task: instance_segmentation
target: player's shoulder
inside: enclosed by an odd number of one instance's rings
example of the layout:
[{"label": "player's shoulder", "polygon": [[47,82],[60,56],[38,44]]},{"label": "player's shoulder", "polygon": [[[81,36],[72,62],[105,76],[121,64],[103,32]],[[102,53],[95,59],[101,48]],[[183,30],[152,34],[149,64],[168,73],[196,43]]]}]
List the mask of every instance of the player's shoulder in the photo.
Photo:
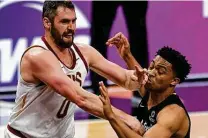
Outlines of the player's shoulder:
[{"label": "player's shoulder", "polygon": [[158,117],[165,116],[169,116],[173,117],[178,118],[186,116],[186,114],[185,109],[177,104],[171,104],[169,105],[168,105],[165,107],[159,112]]},{"label": "player's shoulder", "polygon": [[172,104],[170,105],[169,105],[165,107],[158,113],[157,120],[158,122],[166,126],[167,127],[168,127],[174,131],[175,131],[180,128],[181,124],[183,124],[187,119],[188,121],[188,117],[184,108],[176,104]]},{"label": "player's shoulder", "polygon": [[93,47],[87,44],[81,43],[75,43],[76,46],[82,51],[84,51],[92,49]]},{"label": "player's shoulder", "polygon": [[96,48],[94,48],[90,45],[81,43],[75,43],[75,44],[79,49],[84,56],[84,57],[88,59],[89,58],[96,54],[98,52],[94,49]]},{"label": "player's shoulder", "polygon": [[41,59],[45,58],[50,59],[52,57],[54,57],[54,55],[52,54],[53,53],[43,47],[38,45],[34,45],[29,47],[25,50],[25,51],[23,55],[23,58],[27,60],[32,61]]}]

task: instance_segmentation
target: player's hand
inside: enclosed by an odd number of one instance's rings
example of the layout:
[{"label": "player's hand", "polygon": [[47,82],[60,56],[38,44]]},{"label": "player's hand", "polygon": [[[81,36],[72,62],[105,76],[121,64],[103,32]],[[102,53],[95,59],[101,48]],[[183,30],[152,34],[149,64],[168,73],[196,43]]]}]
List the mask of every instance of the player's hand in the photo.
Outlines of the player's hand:
[{"label": "player's hand", "polygon": [[99,97],[103,104],[103,111],[106,118],[107,119],[109,120],[110,119],[114,117],[115,117],[115,115],[112,110],[110,100],[109,98],[107,89],[103,83],[104,82],[99,82],[100,87],[99,85],[99,87],[101,94]]},{"label": "player's hand", "polygon": [[118,33],[107,41],[106,44],[106,45],[111,46],[116,46],[117,50],[118,50],[119,54],[121,57],[122,58],[124,59],[124,57],[129,55],[131,54],[130,47],[129,43],[126,37],[120,32]]},{"label": "player's hand", "polygon": [[135,68],[135,75],[137,76],[137,80],[139,83],[139,88],[145,85],[148,80],[148,72],[146,68],[143,69],[136,65]]}]

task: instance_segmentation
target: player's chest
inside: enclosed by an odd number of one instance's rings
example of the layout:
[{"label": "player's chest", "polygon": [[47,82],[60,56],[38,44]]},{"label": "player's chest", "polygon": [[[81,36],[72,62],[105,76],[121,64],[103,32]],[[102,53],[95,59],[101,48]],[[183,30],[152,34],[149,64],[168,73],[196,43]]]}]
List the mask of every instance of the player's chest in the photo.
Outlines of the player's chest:
[{"label": "player's chest", "polygon": [[157,115],[156,111],[152,110],[150,111],[145,112],[145,113],[142,119],[141,118],[141,122],[145,128],[147,130],[157,123],[156,117],[157,119]]},{"label": "player's chest", "polygon": [[140,105],[138,109],[138,118],[146,130],[150,129],[151,127],[157,123],[157,119],[158,111],[154,108],[152,108],[148,110],[147,106]]},{"label": "player's chest", "polygon": [[84,65],[82,63],[78,62],[77,62],[75,67],[72,69],[69,68],[62,64],[60,64],[63,72],[71,79],[80,86],[82,86],[84,80],[87,74],[87,72]]}]

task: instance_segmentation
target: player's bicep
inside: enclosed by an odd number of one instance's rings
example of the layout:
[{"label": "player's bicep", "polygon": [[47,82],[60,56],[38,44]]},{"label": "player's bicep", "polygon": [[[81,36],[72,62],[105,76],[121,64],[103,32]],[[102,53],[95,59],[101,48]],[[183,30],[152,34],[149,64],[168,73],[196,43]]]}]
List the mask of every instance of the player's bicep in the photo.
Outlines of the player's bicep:
[{"label": "player's bicep", "polygon": [[164,110],[160,111],[157,117],[157,124],[155,125],[146,132],[144,136],[147,138],[153,138],[157,137],[164,138],[169,138],[173,135],[179,130],[181,125],[184,121],[185,114],[184,109],[175,104],[171,104],[173,105],[169,105],[162,109]]},{"label": "player's bicep", "polygon": [[[76,102],[76,88],[77,86],[73,84],[72,80],[69,79],[64,73],[61,69],[61,68],[58,61],[54,55],[49,51],[41,51],[43,52],[32,54],[31,54],[26,58],[30,61],[29,62],[32,72],[33,76],[51,87],[57,91],[60,94],[66,97],[73,102]],[[69,88],[70,85],[70,90]]]},{"label": "player's bicep", "polygon": [[98,51],[91,47],[90,50],[91,51],[90,58],[90,64],[89,64],[91,69],[99,74],[112,81],[116,83],[121,84],[125,81],[126,76],[125,71],[123,68],[116,64],[109,61],[102,56]]},{"label": "player's bicep", "polygon": [[53,77],[59,76],[56,74],[58,74],[62,75],[60,71],[60,66],[57,64],[59,64],[57,60],[52,54],[51,52],[44,50],[45,51],[35,52],[30,52],[27,56],[28,63],[30,64],[30,67],[32,71],[33,76],[37,78],[46,83],[48,83],[50,84]]}]

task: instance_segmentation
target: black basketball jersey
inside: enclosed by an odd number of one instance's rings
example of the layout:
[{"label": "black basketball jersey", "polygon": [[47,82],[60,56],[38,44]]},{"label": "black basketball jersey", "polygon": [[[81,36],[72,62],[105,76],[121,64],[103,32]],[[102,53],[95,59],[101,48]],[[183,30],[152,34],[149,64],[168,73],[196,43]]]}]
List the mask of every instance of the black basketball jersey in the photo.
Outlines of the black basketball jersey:
[{"label": "black basketball jersey", "polygon": [[189,128],[187,133],[185,137],[183,138],[190,138],[190,129],[191,123],[190,118],[187,111],[186,111],[185,107],[178,96],[175,94],[173,94],[169,96],[163,101],[159,104],[155,106],[154,106],[148,110],[147,103],[149,96],[149,92],[147,92],[145,96],[143,98],[138,107],[137,114],[137,119],[141,122],[144,127],[146,131],[151,128],[151,127],[157,123],[157,121],[156,119],[159,112],[165,107],[172,104],[176,104],[183,108],[185,110],[187,117],[188,115],[189,123]]}]

